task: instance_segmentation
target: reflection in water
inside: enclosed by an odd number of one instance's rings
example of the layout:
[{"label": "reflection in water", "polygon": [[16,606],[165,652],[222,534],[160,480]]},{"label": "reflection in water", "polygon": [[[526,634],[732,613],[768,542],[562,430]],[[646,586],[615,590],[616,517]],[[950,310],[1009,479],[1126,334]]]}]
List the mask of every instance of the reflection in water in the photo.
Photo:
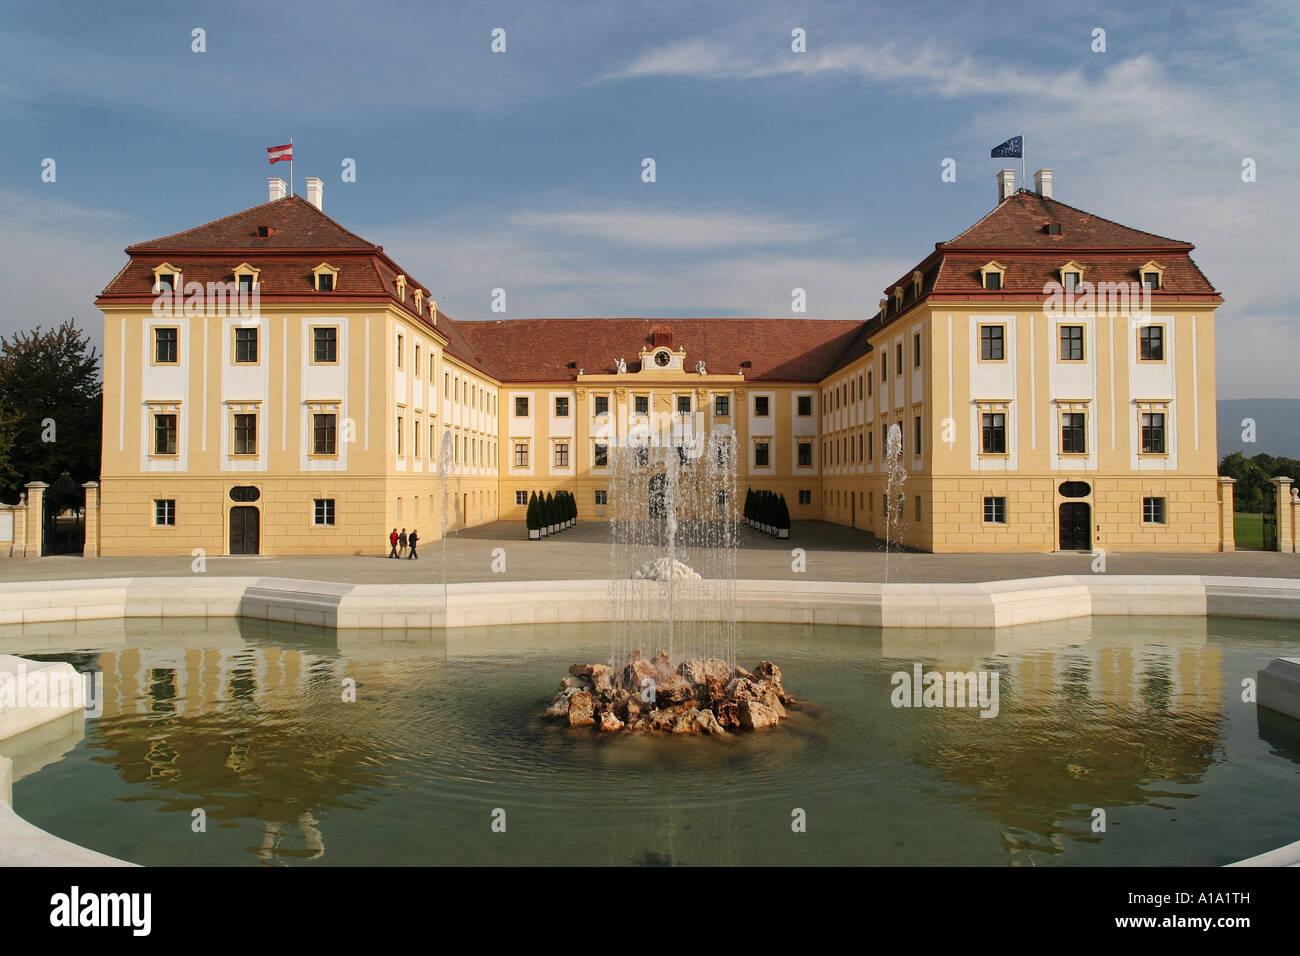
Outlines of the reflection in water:
[{"label": "reflection in water", "polygon": [[[621,865],[805,863],[1222,863],[1270,848],[1277,833],[1296,827],[1291,812],[1300,744],[1223,693],[1275,653],[1286,631],[1252,622],[1247,636],[1203,620],[1101,619],[987,632],[748,626],[740,637],[744,657],[780,657],[788,686],[815,705],[794,712],[780,734],[678,739],[591,735],[544,723],[535,716],[564,661],[593,658],[609,639],[600,626],[339,634],[249,621],[178,636],[158,629],[95,633],[96,654],[58,654],[58,648],[86,647],[85,635],[63,634],[47,653],[104,671],[104,715],[86,724],[87,739],[68,758],[22,781],[15,805],[34,822],[100,850],[151,864],[602,863]],[[928,670],[997,670],[1002,691],[998,717],[983,720],[975,709],[892,708],[890,674],[919,662]],[[1242,802],[1242,779],[1248,779],[1252,813],[1235,830],[1220,821]],[[1105,808],[1111,824],[1105,834],[1090,831],[1092,809]],[[32,633],[0,638],[0,652],[20,652]],[[493,835],[488,822],[495,807],[508,813],[507,833]],[[790,817],[796,807],[808,814],[808,832],[794,835]],[[193,836],[190,813],[201,806],[209,832]],[[355,702],[347,702],[346,681],[355,681]]]}]

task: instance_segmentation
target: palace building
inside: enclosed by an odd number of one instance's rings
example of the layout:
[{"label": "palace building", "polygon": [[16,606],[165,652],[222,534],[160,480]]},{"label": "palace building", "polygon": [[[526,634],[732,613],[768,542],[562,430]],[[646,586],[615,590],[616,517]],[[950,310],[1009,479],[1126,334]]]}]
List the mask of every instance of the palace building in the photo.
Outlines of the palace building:
[{"label": "palace building", "polygon": [[612,450],[639,426],[669,421],[727,435],[735,451],[738,486],[784,493],[793,520],[823,519],[884,535],[889,467],[905,475],[898,537],[908,546],[935,552],[1212,551],[1231,547],[1231,490],[1217,478],[1213,311],[1223,301],[1191,258],[1192,245],[1116,224],[1053,199],[1050,169],[1037,172],[1035,190],[1014,189],[1012,170],[998,174],[998,203],[982,220],[929,254],[884,291],[874,315],[865,319],[538,319],[458,322],[441,312],[427,288],[383,251],[323,214],[321,180],[308,179],[308,197],[286,196],[283,180],[271,179],[270,201],[187,231],[127,247],[128,262],[95,301],[105,316],[103,455],[97,537],[103,555],[384,552],[390,528],[418,528],[423,539],[486,522],[522,519],[531,491],[571,490],[584,521],[606,518]]}]

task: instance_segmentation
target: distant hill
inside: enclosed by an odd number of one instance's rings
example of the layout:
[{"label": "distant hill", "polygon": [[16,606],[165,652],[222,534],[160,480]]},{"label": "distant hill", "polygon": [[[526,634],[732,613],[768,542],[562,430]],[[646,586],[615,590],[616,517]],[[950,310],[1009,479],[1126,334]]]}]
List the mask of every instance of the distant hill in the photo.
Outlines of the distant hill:
[{"label": "distant hill", "polygon": [[[1300,458],[1300,399],[1240,399],[1218,401],[1218,454],[1220,459],[1235,452],[1241,452],[1248,458],[1262,452],[1274,456]],[[1255,443],[1245,443],[1242,439],[1242,420],[1249,418],[1255,421]]]}]

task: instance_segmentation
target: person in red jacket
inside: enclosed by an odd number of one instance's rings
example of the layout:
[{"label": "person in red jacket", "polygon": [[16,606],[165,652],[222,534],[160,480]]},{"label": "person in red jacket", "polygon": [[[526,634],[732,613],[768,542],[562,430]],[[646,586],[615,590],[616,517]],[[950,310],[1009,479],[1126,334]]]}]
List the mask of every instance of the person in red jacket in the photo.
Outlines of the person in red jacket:
[{"label": "person in red jacket", "polygon": [[397,529],[393,528],[389,536],[391,548],[389,558],[397,558],[398,556],[397,550],[398,546],[399,536]]}]

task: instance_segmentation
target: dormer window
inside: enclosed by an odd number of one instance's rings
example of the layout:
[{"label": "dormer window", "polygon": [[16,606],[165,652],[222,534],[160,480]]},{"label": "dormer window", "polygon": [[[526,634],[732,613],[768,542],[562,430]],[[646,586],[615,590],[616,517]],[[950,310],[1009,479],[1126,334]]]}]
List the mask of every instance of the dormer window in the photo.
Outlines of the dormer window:
[{"label": "dormer window", "polygon": [[340,271],[327,263],[322,263],[313,269],[313,289],[318,292],[333,292],[337,287],[337,277]]},{"label": "dormer window", "polygon": [[1074,293],[1082,281],[1085,268],[1072,260],[1059,268],[1060,281],[1062,288],[1069,293]]},{"label": "dormer window", "polygon": [[181,271],[169,263],[165,262],[153,269],[155,279],[153,289],[154,294],[166,291],[175,291],[180,287],[181,279]]},{"label": "dormer window", "polygon": [[418,313],[422,313],[423,297],[423,291],[417,287],[413,292],[414,306],[414,310]]},{"label": "dormer window", "polygon": [[253,289],[260,281],[260,271],[245,262],[232,269],[234,275],[238,291],[242,293],[251,293]]},{"label": "dormer window", "polygon": [[267,225],[262,225],[257,227],[256,234],[259,238],[267,238],[271,236],[275,233],[275,229]]},{"label": "dormer window", "polygon": [[991,261],[980,268],[981,278],[981,285],[983,289],[993,291],[1002,290],[1004,283],[1005,266],[995,261]]},{"label": "dormer window", "polygon": [[1048,223],[1045,228],[1048,235],[1062,235],[1062,227],[1061,223]]},{"label": "dormer window", "polygon": [[904,293],[903,287],[899,286],[894,288],[893,293],[895,304],[895,312],[901,312],[902,308]]},{"label": "dormer window", "polygon": [[405,301],[406,289],[406,277],[400,274],[396,276],[395,281],[398,297],[400,301]]},{"label": "dormer window", "polygon": [[888,314],[889,302],[887,298],[881,298],[878,303],[879,310],[882,317],[883,318]]},{"label": "dormer window", "polygon": [[1143,288],[1149,291],[1162,289],[1164,267],[1153,261],[1149,261],[1139,268],[1139,272]]},{"label": "dormer window", "polygon": [[920,271],[915,271],[912,276],[913,294],[914,299],[920,299],[924,276]]}]

